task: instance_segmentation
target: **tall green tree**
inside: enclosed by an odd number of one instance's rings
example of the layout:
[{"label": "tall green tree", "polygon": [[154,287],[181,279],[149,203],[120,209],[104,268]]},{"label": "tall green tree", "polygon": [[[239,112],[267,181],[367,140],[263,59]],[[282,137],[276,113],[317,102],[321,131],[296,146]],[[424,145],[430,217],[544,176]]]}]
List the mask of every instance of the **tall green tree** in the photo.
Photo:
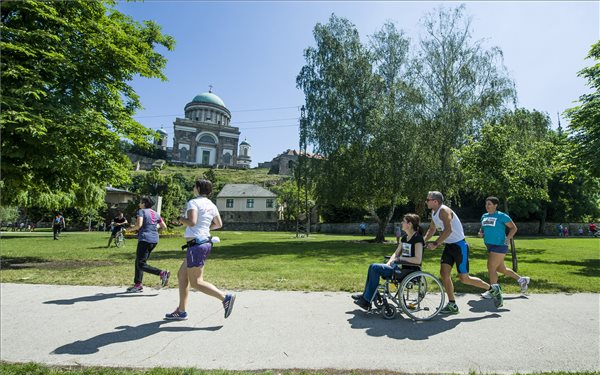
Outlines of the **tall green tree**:
[{"label": "tall green tree", "polygon": [[476,134],[482,124],[500,113],[515,96],[514,84],[510,78],[503,64],[502,51],[497,47],[486,49],[482,41],[473,40],[471,21],[467,15],[465,5],[450,9],[440,8],[426,16],[422,21],[426,33],[420,42],[420,49],[416,58],[414,67],[423,100],[419,113],[423,116],[422,134],[426,137],[427,147],[422,150],[429,166],[423,173],[424,185],[429,185],[431,190],[442,190],[450,197],[457,191],[459,178],[453,152],[462,146],[468,136]]},{"label": "tall green tree", "polygon": [[50,208],[71,207],[95,207],[102,203],[106,184],[120,185],[129,179],[130,162],[119,148],[121,138],[143,145],[152,133],[131,117],[141,106],[140,100],[129,83],[136,76],[166,79],[162,72],[167,60],[154,49],[161,46],[171,51],[175,43],[172,38],[162,34],[159,26],[150,20],[141,24],[114,9],[115,1],[36,1],[25,0],[3,2],[1,8],[1,103],[0,123],[2,155],[2,203]]},{"label": "tall green tree", "polygon": [[591,93],[582,95],[579,99],[580,105],[566,111],[565,113],[571,122],[569,127],[572,138],[576,145],[573,154],[578,163],[586,167],[593,177],[600,177],[600,70],[600,40],[592,46],[587,58],[592,59],[595,64],[582,70],[577,75],[588,80],[588,84],[593,91]]},{"label": "tall green tree", "polygon": [[467,143],[458,153],[459,164],[464,180],[463,186],[468,190],[475,192],[481,196],[498,196],[504,204],[504,211],[509,212],[510,203],[519,200],[545,202],[549,200],[548,189],[548,183],[555,173],[557,164],[554,158],[556,149],[550,139],[550,121],[547,115],[537,111],[531,111],[523,109],[505,113],[497,122],[486,123],[478,135],[470,139]]},{"label": "tall green tree", "polygon": [[[305,52],[306,64],[302,69],[297,79],[298,87],[304,91],[307,111],[307,136],[316,153],[322,155],[323,159],[311,160],[311,166],[319,206],[333,204],[343,207],[366,208],[379,225],[376,241],[384,240],[384,231],[399,201],[405,200],[408,187],[406,171],[412,160],[417,160],[410,134],[417,132],[409,109],[412,96],[409,82],[405,78],[407,67],[409,41],[391,23],[385,24],[381,30],[372,36],[368,46],[361,43],[358,32],[348,20],[332,15],[327,25],[317,24],[314,30],[316,47],[309,47]],[[386,207],[385,214],[379,215],[377,208]]]}]

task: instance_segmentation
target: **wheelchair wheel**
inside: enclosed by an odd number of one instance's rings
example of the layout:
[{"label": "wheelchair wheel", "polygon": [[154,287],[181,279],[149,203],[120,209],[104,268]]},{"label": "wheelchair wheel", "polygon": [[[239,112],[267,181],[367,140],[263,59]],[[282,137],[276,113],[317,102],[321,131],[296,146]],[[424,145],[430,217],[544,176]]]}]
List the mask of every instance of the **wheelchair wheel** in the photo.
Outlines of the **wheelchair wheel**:
[{"label": "wheelchair wheel", "polygon": [[395,306],[391,304],[386,304],[382,309],[381,311],[384,318],[387,319],[392,319],[396,316],[397,310]]},{"label": "wheelchair wheel", "polygon": [[374,296],[373,301],[374,306],[378,309],[381,309],[384,305],[384,298],[380,292],[378,291],[377,291]]},{"label": "wheelchair wheel", "polygon": [[405,314],[414,320],[429,320],[438,314],[444,306],[445,298],[445,291],[440,281],[432,275],[424,272],[418,271],[407,276],[403,281],[400,287],[399,294],[399,298],[400,306]]}]

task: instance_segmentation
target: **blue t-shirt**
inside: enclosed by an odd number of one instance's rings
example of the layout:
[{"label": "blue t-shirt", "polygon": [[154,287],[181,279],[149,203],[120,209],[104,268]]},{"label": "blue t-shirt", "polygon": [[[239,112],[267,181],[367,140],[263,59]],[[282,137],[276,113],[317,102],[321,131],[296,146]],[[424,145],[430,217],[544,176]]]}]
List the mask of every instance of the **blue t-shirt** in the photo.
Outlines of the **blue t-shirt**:
[{"label": "blue t-shirt", "polygon": [[144,241],[150,243],[159,243],[159,237],[158,233],[157,226],[161,219],[160,215],[155,211],[151,209],[140,209],[137,213],[136,217],[143,217],[143,223],[138,233],[138,241]]},{"label": "blue t-shirt", "polygon": [[506,235],[506,223],[512,222],[512,219],[506,214],[500,211],[497,211],[493,214],[486,213],[482,215],[481,220],[481,228],[484,234],[484,243],[492,245],[505,245]]}]

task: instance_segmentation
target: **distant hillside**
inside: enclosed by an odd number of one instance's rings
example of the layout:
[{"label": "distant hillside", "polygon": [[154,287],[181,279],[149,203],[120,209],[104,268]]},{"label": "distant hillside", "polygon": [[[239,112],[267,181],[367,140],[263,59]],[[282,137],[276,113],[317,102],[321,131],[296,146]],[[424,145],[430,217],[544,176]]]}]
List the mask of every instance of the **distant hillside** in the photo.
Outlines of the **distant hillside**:
[{"label": "distant hillside", "polygon": [[[269,168],[256,168],[254,169],[213,169],[219,185],[223,185],[229,183],[249,183],[264,186],[269,186],[276,185],[292,177],[289,176],[268,175]],[[210,168],[202,168],[166,165],[161,171],[161,174],[167,174],[171,175],[179,173],[189,179],[194,179],[202,176]],[[149,171],[136,171],[131,175],[144,174]]]}]

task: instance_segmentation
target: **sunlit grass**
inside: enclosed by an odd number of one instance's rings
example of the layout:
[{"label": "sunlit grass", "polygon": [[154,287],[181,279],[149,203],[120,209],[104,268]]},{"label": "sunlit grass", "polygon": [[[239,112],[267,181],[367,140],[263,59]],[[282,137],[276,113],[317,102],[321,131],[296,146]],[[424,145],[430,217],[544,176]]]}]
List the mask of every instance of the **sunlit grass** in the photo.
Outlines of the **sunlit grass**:
[{"label": "sunlit grass", "polygon": [[[293,232],[253,232],[219,231],[222,242],[215,246],[206,266],[205,277],[220,287],[233,290],[256,289],[322,291],[357,291],[363,288],[368,264],[383,261],[383,256],[391,254],[395,248],[394,243],[378,244],[359,236],[315,234],[298,239]],[[105,249],[108,233],[65,232],[59,241],[53,241],[50,232],[34,233],[9,232],[1,234],[0,253],[1,260],[0,281],[6,282],[48,284],[124,286],[132,283],[136,243],[135,239],[127,240],[124,248]],[[600,292],[600,239],[586,238],[550,238],[524,237],[516,240],[519,263],[519,273],[531,277],[530,291],[534,293],[569,292]],[[183,238],[163,238],[151,256],[149,263],[159,268],[177,271],[185,255],[181,248]],[[471,248],[470,259],[470,273],[487,280],[486,253],[481,238],[467,238]],[[441,249],[426,252],[423,269],[437,275]],[[512,279],[500,278],[504,291],[515,294],[519,288]],[[476,292],[479,290],[455,282],[457,292]],[[158,285],[158,277],[146,274],[145,285]],[[175,271],[170,286],[177,285]],[[506,262],[510,266],[510,254]]]}]

